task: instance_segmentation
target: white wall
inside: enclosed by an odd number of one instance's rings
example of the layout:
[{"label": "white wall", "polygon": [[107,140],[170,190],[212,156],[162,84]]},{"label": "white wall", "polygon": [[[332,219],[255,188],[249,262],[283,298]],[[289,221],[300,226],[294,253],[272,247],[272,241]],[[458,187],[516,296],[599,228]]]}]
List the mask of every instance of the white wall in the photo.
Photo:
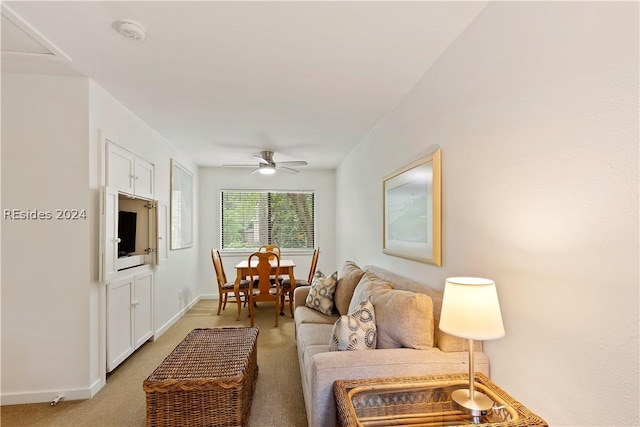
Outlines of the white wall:
[{"label": "white wall", "polygon": [[[329,275],[338,269],[335,259],[335,170],[317,170],[302,168],[300,173],[295,175],[280,173],[270,176],[256,174],[250,175],[250,169],[216,168],[203,168],[199,169],[200,181],[200,191],[198,196],[200,203],[200,265],[200,293],[209,296],[217,295],[217,287],[210,255],[211,248],[220,248],[219,212],[220,200],[220,191],[224,189],[257,190],[315,190],[316,218],[316,245],[320,247],[320,252],[317,269]],[[248,253],[230,255],[222,253],[223,262],[228,281],[236,277],[234,267],[239,261],[248,258]],[[312,252],[305,255],[291,256],[296,262],[296,278],[307,278]]]},{"label": "white wall", "polygon": [[[337,170],[337,259],[351,259],[363,264],[373,263],[440,288],[447,276],[470,275],[493,278],[497,283],[507,335],[502,339],[484,343],[491,362],[492,379],[553,426],[638,425],[639,221],[638,67],[638,3],[580,2],[491,2],[402,102],[352,151]],[[382,177],[437,147],[443,148],[443,267],[436,267],[382,254]]]},{"label": "white wall", "polygon": [[[194,173],[194,194],[197,194],[197,169],[193,163],[99,86],[85,78],[2,73],[2,267],[2,404],[49,401],[62,391],[68,400],[92,397],[105,383],[105,303],[104,286],[98,283],[99,199],[103,182],[101,145],[105,136],[155,165],[156,198],[169,203],[170,179],[170,159],[175,158]],[[196,198],[194,209],[194,247],[170,252],[168,261],[155,270],[155,329],[159,336],[198,298],[198,223]],[[75,221],[37,220],[5,220],[4,209],[38,210],[55,214],[56,209],[85,209],[88,219]]]},{"label": "white wall", "polygon": [[[2,80],[2,284],[2,390],[3,404],[17,403],[23,399],[48,400],[57,396],[57,392],[64,392],[70,397],[90,388],[90,327],[89,323],[90,263],[90,220],[55,220],[56,209],[84,209],[91,216],[89,192],[89,162],[88,80],[84,78],[23,75],[2,73]],[[25,220],[9,220],[4,214],[5,209],[35,210],[52,213],[55,219]]]}]

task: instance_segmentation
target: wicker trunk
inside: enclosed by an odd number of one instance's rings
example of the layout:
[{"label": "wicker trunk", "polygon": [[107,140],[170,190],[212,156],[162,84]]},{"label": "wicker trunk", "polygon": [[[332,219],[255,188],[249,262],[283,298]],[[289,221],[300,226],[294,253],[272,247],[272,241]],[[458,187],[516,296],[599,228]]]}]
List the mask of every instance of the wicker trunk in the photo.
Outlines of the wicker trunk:
[{"label": "wicker trunk", "polygon": [[147,407],[147,426],[246,426],[248,423],[253,394],[258,376],[257,347],[258,327],[241,327],[239,328],[224,328],[194,329],[185,338],[143,383],[143,388],[146,393]]}]

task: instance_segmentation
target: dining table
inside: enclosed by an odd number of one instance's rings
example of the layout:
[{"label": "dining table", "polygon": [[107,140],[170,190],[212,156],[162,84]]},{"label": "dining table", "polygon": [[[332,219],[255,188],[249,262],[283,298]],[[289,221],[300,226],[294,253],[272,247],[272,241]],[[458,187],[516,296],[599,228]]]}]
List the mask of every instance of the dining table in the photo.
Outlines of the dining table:
[{"label": "dining table", "polygon": [[[239,295],[239,291],[240,281],[244,278],[252,275],[252,274],[257,276],[257,271],[256,267],[258,263],[257,259],[252,261],[251,266],[250,267],[247,260],[240,261],[235,267],[236,271],[236,278],[234,284],[234,291],[236,295]],[[280,268],[279,275],[288,275],[292,284],[296,284],[294,275],[295,263],[293,259],[280,259]],[[269,261],[271,265],[271,274],[275,275],[277,267],[277,261],[274,259]],[[238,308],[238,311],[236,320],[239,320],[241,312],[241,304],[237,304]],[[280,309],[280,315],[284,315],[284,308],[282,303]],[[290,298],[293,293],[293,289],[290,290]]]}]

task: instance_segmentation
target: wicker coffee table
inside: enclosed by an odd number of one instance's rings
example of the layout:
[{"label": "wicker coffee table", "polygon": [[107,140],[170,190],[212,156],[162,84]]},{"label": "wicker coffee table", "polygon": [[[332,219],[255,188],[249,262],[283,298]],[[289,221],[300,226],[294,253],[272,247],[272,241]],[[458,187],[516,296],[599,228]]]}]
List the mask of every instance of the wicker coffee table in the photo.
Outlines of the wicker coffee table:
[{"label": "wicker coffee table", "polygon": [[485,416],[475,418],[454,408],[450,398],[450,392],[455,389],[468,387],[468,374],[456,374],[413,377],[402,377],[335,381],[334,390],[337,408],[338,424],[344,427],[361,426],[387,426],[391,425],[414,426],[450,426],[459,425],[518,427],[531,426],[549,426],[545,421],[533,413],[502,390],[484,375],[476,372],[475,388],[492,398],[496,403],[493,409]]},{"label": "wicker coffee table", "polygon": [[194,329],[185,338],[143,383],[143,388],[146,393],[147,407],[147,426],[245,426],[248,422],[253,394],[258,376],[257,347],[258,327],[253,327]]}]

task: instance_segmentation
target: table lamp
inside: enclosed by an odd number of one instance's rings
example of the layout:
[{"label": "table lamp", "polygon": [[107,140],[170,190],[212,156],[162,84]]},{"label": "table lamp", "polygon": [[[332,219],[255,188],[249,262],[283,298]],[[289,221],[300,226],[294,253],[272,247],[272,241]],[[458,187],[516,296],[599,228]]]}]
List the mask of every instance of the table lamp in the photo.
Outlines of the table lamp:
[{"label": "table lamp", "polygon": [[440,330],[451,335],[467,339],[469,347],[469,388],[455,390],[451,395],[452,400],[459,408],[475,417],[483,416],[493,405],[493,401],[486,395],[474,389],[474,340],[486,340],[499,338],[505,335],[495,283],[489,279],[466,277],[455,277],[446,279],[439,326]]}]

